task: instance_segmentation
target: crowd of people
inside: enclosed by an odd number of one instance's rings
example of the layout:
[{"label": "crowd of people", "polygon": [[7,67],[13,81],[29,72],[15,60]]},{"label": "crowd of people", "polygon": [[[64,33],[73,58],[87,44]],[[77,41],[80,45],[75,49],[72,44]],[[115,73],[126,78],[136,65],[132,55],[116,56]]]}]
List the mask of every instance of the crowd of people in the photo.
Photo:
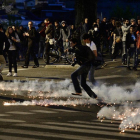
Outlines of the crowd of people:
[{"label": "crowd of people", "polygon": [[94,44],[97,51],[98,56],[103,56],[104,51],[109,53],[111,57],[112,61],[116,61],[116,57],[121,54],[122,56],[122,64],[126,65],[127,63],[127,68],[130,69],[130,58],[132,54],[134,60],[133,69],[136,70],[138,63],[138,51],[140,43],[139,39],[140,25],[140,19],[137,20],[133,19],[126,19],[122,21],[112,18],[109,22],[105,17],[101,22],[99,18],[93,23],[91,28],[89,23],[88,18],[85,18],[84,22],[75,28],[75,25],[67,25],[66,21],[58,22],[60,21],[55,21],[53,24],[48,17],[40,24],[38,29],[33,28],[33,23],[31,20],[28,24],[29,30],[23,28],[23,26],[15,27],[15,25],[7,28],[5,34],[9,41],[10,45],[8,56],[9,61],[7,60],[7,56],[4,50],[4,55],[6,62],[9,62],[9,71],[8,76],[11,76],[12,72],[11,71],[11,60],[12,60],[10,56],[14,56],[13,61],[15,72],[14,76],[18,75],[17,74],[16,62],[21,59],[25,59],[25,63],[23,68],[28,68],[29,63],[30,55],[31,54],[34,60],[35,64],[33,67],[35,68],[39,67],[38,59],[43,57],[43,53],[46,52],[46,64],[49,64],[49,55],[50,47],[52,47],[54,40],[59,44],[62,55],[64,54],[64,50],[70,47],[70,38],[77,38],[79,44],[86,45],[86,43],[83,39],[84,34],[90,34],[90,39]]},{"label": "crowd of people", "polygon": [[[123,20],[119,20],[116,18],[112,18],[108,20],[104,17],[102,21],[98,18],[91,24],[87,18],[83,19],[85,20],[79,26],[75,27],[75,25],[68,25],[66,21],[55,21],[53,24],[50,19],[46,18],[44,21],[39,24],[38,29],[35,29],[32,21],[28,21],[28,29],[23,28],[23,26],[16,27],[15,25],[7,27],[6,32],[0,24],[0,35],[2,39],[0,41],[0,64],[1,62],[0,70],[1,73],[7,61],[9,65],[9,71],[7,76],[12,76],[12,67],[14,67],[14,72],[13,76],[17,76],[17,61],[24,60],[24,64],[21,68],[28,68],[31,55],[34,62],[33,68],[39,68],[39,63],[38,59],[42,58],[44,53],[46,54],[46,65],[50,65],[50,59],[49,55],[50,49],[54,46],[54,42],[59,46],[58,48],[61,53],[61,56],[65,55],[68,51],[80,54],[76,56],[81,66],[77,71],[72,74],[72,80],[76,91],[79,96],[81,94],[81,90],[79,86],[76,78],[80,75],[83,77],[81,82],[83,87],[91,97],[92,95],[95,99],[97,97],[86,84],[86,78],[89,71],[89,79],[94,85],[95,81],[94,76],[94,71],[96,67],[96,60],[100,60],[102,65],[105,66],[106,64],[104,61],[104,53],[108,53],[112,61],[116,61],[117,56],[121,56],[122,64],[127,65],[127,69],[131,71],[130,62],[130,58],[133,57],[132,66],[133,70],[137,70],[137,67],[139,63],[138,58],[139,51],[140,45],[140,19],[135,20],[134,18],[130,20],[128,19]],[[91,62],[91,51],[94,58],[94,63],[88,63]],[[86,46],[86,49],[82,47],[78,46]],[[81,51],[77,50],[81,47]],[[87,55],[90,56],[85,56],[87,50]],[[87,48],[90,48],[90,52]]]}]

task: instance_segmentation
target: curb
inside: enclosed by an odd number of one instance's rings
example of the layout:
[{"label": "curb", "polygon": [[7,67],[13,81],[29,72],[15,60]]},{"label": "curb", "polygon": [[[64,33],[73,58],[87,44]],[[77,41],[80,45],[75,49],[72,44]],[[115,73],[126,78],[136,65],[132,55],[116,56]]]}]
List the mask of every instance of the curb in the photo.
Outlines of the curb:
[{"label": "curb", "polygon": [[70,65],[47,65],[43,68],[58,68],[71,69],[75,69],[79,68],[79,65],[75,65],[74,67]]}]

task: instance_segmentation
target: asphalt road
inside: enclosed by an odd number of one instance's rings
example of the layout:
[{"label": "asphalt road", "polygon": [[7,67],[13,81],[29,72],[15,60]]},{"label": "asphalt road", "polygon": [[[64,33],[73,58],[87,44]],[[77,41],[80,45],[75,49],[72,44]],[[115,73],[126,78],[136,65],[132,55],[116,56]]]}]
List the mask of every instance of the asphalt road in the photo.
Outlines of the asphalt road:
[{"label": "asphalt road", "polygon": [[[22,62],[18,62],[18,77],[5,77],[8,71],[8,67],[4,68],[3,75],[4,81],[0,83],[1,90],[0,91],[0,106],[1,110],[0,117],[0,140],[59,140],[63,139],[78,140],[112,140],[129,140],[140,139],[140,131],[128,130],[124,133],[120,133],[119,126],[121,122],[120,120],[113,120],[107,119],[102,122],[102,121],[97,118],[97,114],[105,104],[103,103],[98,104],[98,101],[89,98],[84,92],[82,97],[74,97],[69,94],[73,90],[72,85],[70,78],[70,74],[76,69],[74,68],[70,68],[66,65],[61,65],[61,69],[59,64],[55,65],[50,65],[45,68],[44,62],[40,59],[40,67],[35,69],[32,68],[34,62],[31,62],[29,68],[25,69],[21,68]],[[126,66],[122,66],[121,61],[119,60],[116,62],[107,61],[107,66],[102,69],[98,68],[95,72],[95,78],[97,81],[97,87],[99,91],[103,88],[102,85],[109,86],[111,90],[111,86],[112,88],[115,83],[118,87],[122,87],[129,91],[135,84],[139,80],[140,72],[140,68],[138,68],[138,71],[130,71],[126,69]],[[113,91],[117,91],[116,86]]]}]

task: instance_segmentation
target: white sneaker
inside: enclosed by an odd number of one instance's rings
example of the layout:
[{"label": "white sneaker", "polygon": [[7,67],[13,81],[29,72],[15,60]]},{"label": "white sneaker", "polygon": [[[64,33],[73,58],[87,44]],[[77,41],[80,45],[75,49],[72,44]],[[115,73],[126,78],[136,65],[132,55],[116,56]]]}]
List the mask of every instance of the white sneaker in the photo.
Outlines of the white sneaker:
[{"label": "white sneaker", "polygon": [[16,77],[17,75],[17,73],[15,73],[14,72],[13,77]]},{"label": "white sneaker", "polygon": [[10,72],[5,76],[12,76],[12,73]]}]

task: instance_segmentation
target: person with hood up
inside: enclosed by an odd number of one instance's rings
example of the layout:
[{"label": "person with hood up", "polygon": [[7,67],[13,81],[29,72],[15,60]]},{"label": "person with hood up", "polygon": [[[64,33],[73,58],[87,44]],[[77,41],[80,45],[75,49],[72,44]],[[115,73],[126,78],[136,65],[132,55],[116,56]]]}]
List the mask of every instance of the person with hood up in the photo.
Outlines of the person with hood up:
[{"label": "person with hood up", "polygon": [[69,40],[71,36],[70,28],[67,26],[65,21],[62,21],[61,24],[60,35],[58,39],[59,42],[62,38],[63,44],[63,53],[65,49],[69,48],[70,44],[69,46]]},{"label": "person with hood up", "polygon": [[126,18],[125,23],[122,27],[121,26],[123,35],[122,40],[122,64],[124,64],[124,66],[127,62],[127,51],[126,40],[126,36],[129,32],[130,30],[130,26],[131,26],[128,19],[127,20]]}]

